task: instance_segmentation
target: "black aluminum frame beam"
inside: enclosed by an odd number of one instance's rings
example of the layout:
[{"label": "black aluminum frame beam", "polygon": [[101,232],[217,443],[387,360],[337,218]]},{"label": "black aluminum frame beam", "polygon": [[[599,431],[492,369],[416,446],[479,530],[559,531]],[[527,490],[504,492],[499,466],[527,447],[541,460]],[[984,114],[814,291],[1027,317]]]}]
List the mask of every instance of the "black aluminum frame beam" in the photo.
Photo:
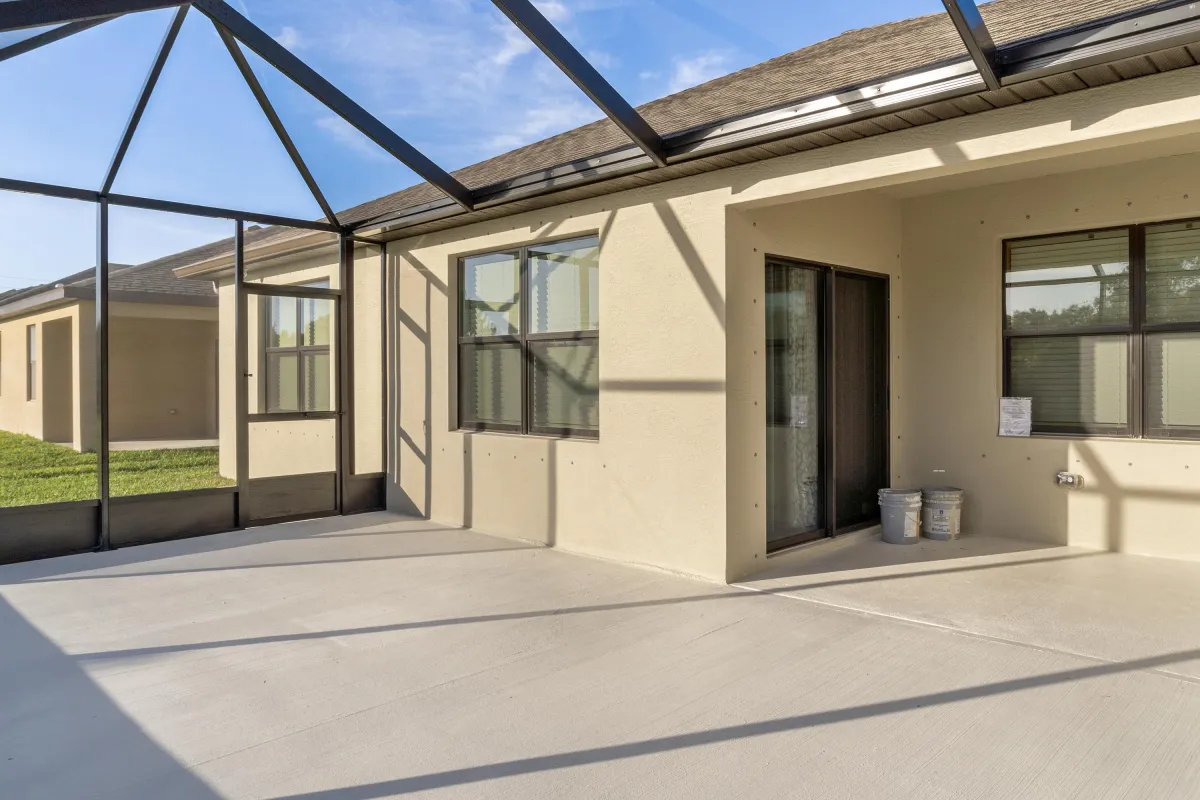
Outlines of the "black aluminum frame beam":
[{"label": "black aluminum frame beam", "polygon": [[104,19],[130,13],[178,6],[182,4],[181,0],[8,0],[0,3],[0,31],[4,31]]},{"label": "black aluminum frame beam", "polygon": [[235,314],[234,338],[235,350],[234,363],[235,391],[235,467],[238,495],[236,514],[238,528],[246,528],[250,523],[250,495],[251,491],[249,447],[249,379],[253,376],[248,372],[249,344],[248,314],[249,310],[246,275],[244,228],[242,221],[234,221],[234,276],[233,283]]},{"label": "black aluminum frame beam", "polygon": [[239,220],[247,222],[337,233],[343,231],[339,227],[326,222],[199,205],[120,194],[103,194],[98,191],[37,182],[19,180],[0,177],[0,190],[62,198],[95,203],[106,199],[111,205],[221,219]]},{"label": "black aluminum frame beam", "polygon": [[95,449],[97,454],[98,506],[98,532],[97,549],[102,551],[110,548],[110,402],[109,380],[110,372],[109,323],[110,319],[109,276],[110,271],[109,256],[110,233],[109,228],[109,201],[100,197],[96,203],[97,215],[97,252],[95,276],[95,304],[96,412]]},{"label": "black aluminum frame beam", "polygon": [[230,33],[239,41],[289,78],[336,114],[407,166],[423,179],[439,189],[466,210],[472,210],[475,204],[470,190],[302,61],[222,0],[193,0],[192,5]]},{"label": "black aluminum frame beam", "polygon": [[106,196],[112,205],[221,219],[228,219],[267,225],[274,225],[339,233],[341,229],[329,223],[282,216],[169,201],[118,194],[111,194]]},{"label": "black aluminum frame beam", "polygon": [[327,220],[335,226],[339,224],[335,213],[326,199],[307,165],[302,157],[236,40],[226,28],[214,22],[214,27],[224,43],[247,85],[255,97],[263,113],[267,118],[276,134]]},{"label": "black aluminum frame beam", "polygon": [[[466,211],[474,210],[473,192],[385,125],[222,0],[5,0],[0,3],[0,31],[56,25],[71,27],[70,31],[50,30],[0,51],[24,52],[48,42],[122,14],[172,7],[179,9],[154,62],[109,168],[101,191],[93,193],[74,188],[0,179],[0,188],[91,201],[106,197],[112,204],[189,214],[342,232],[336,217],[241,50],[245,45],[348,123],[438,189]],[[192,5],[206,15],[214,24],[260,106],[329,222],[325,223],[204,206],[109,194],[181,27],[187,10]]]},{"label": "black aluminum frame beam", "polygon": [[151,68],[145,80],[141,93],[128,121],[121,140],[111,160],[101,192],[106,194],[111,190],[153,92],[161,75],[167,59],[177,39],[189,9],[189,5],[183,5],[178,10],[164,37]]},{"label": "black aluminum frame beam", "polygon": [[102,18],[64,24],[14,43],[0,49],[0,62],[7,60],[68,37],[106,22],[110,18]]},{"label": "black aluminum frame beam", "polygon": [[665,141],[654,129],[529,0],[493,0],[494,4],[549,58],[633,141],[660,167],[667,165]]},{"label": "black aluminum frame beam", "polygon": [[31,181],[27,181],[0,177],[0,190],[27,194],[31,194],[96,203],[100,201],[100,193],[92,190]]},{"label": "black aluminum frame beam", "polygon": [[943,0],[944,5],[977,69],[989,89],[995,91],[1001,88],[1000,73],[996,45],[974,0]]}]

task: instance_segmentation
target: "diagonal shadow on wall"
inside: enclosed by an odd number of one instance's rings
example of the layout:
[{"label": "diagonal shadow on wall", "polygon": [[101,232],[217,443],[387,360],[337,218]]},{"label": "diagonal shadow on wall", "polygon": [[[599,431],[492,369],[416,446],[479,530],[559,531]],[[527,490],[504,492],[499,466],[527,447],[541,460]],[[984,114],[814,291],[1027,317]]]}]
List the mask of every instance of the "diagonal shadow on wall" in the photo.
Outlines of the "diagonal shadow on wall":
[{"label": "diagonal shadow on wall", "polygon": [[697,286],[723,330],[726,324],[726,307],[724,295],[713,279],[699,252],[687,233],[675,212],[666,201],[658,200],[653,202],[653,207],[671,238]]}]

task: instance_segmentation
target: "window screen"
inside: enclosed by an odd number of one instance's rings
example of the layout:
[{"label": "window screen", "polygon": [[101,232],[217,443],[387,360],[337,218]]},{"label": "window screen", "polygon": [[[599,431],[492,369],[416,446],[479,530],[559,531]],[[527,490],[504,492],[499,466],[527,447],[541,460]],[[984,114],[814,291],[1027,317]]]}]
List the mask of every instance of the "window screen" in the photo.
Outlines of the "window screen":
[{"label": "window screen", "polygon": [[1129,264],[1129,231],[1122,230],[1064,236],[1010,244],[1006,285],[1007,326],[1011,332],[1028,332],[1073,330],[1128,324],[1130,319]]},{"label": "window screen", "polygon": [[556,436],[598,437],[599,433],[599,239],[593,236],[464,258],[459,263],[459,426],[464,429],[505,431]]},{"label": "window screen", "polygon": [[1005,304],[1006,396],[1032,397],[1035,433],[1090,433],[1173,438],[1200,438],[1200,223],[1184,221],[1011,241],[1005,244]]},{"label": "window screen", "polygon": [[1151,324],[1169,324],[1173,323],[1194,324],[1200,329],[1200,224],[1187,222],[1148,226],[1146,233],[1146,323]]},{"label": "window screen", "polygon": [[332,393],[331,331],[334,303],[332,299],[277,296],[263,296],[260,307],[263,323],[263,338],[262,360],[265,371],[265,407],[267,413],[312,413],[333,411],[334,405]]},{"label": "window screen", "polygon": [[1129,328],[1131,321],[1131,237],[1128,229],[1071,234],[1011,242],[1007,244],[1005,279],[1005,327],[1008,362],[1008,395],[1033,398],[1034,431],[1072,433],[1085,432],[1125,434],[1129,432]]}]

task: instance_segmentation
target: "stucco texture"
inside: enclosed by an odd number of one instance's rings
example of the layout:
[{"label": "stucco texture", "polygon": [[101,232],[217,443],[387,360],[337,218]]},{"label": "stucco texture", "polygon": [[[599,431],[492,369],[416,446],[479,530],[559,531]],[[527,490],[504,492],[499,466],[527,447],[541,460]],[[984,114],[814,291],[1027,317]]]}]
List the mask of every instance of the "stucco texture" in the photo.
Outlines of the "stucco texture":
[{"label": "stucco texture", "polygon": [[[597,200],[559,215],[525,218],[428,239],[390,244],[388,252],[397,275],[398,427],[391,505],[449,523],[492,531],[604,557],[635,561],[716,579],[724,579],[725,375],[724,189],[678,196],[650,193],[622,204]],[[460,256],[541,240],[582,235],[600,235],[600,438],[597,442],[456,431],[456,266]]]},{"label": "stucco texture", "polygon": [[[902,324],[907,362],[900,394],[908,397],[901,426],[906,439],[903,475],[910,483],[945,479],[970,491],[964,524],[973,531],[1142,554],[1200,558],[1200,443],[1098,438],[999,439],[997,402],[1002,386],[1001,307],[1002,241],[1007,238],[1182,218],[1200,214],[1200,156],[1180,155],[912,199],[904,203],[904,260],[908,317]],[[1084,476],[1084,489],[1075,493],[1056,488],[1053,477],[1060,469]]]},{"label": "stucco texture", "polygon": [[[72,303],[0,321],[0,429],[70,446],[79,451],[93,448],[95,398],[94,383],[94,343],[93,304],[89,303]],[[35,398],[31,400],[28,395],[28,329],[31,325],[36,331],[36,355],[34,372]]]},{"label": "stucco texture", "polygon": [[[1183,70],[551,208],[389,243],[392,295],[390,507],[461,525],[725,582],[765,567],[763,268],[767,253],[886,274],[891,285],[891,474],[897,484],[953,480],[968,489],[967,528],[973,531],[1187,558],[1197,557],[1194,474],[1200,445],[1171,443],[1026,440],[998,442],[995,432],[1000,371],[999,242],[1005,236],[1200,214],[1196,161],[1159,162],[1162,157],[1195,151],[1200,114],[1194,70]],[[456,431],[455,265],[461,256],[585,233],[600,234],[600,440],[561,440]],[[1092,490],[1070,495],[1053,486],[1053,472],[1069,467],[1086,475]],[[1066,175],[1008,189],[982,188],[1052,173]],[[1075,170],[1118,169],[1103,175]]]}]

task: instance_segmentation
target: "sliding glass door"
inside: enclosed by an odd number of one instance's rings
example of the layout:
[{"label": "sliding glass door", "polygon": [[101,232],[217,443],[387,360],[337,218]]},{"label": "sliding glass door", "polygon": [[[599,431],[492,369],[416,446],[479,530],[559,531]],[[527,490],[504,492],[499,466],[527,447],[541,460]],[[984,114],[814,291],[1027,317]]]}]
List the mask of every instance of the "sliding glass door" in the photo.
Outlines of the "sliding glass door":
[{"label": "sliding glass door", "polygon": [[887,307],[888,279],[851,270],[772,259],[766,266],[765,320],[766,336],[766,520],[768,549],[773,551],[855,529],[878,521],[877,491],[886,485],[888,457],[887,438]]},{"label": "sliding glass door", "polygon": [[791,264],[773,263],[767,264],[766,319],[767,403],[767,518],[768,544],[778,548],[823,536],[824,524],[824,497],[822,477],[824,413],[823,345],[824,331],[822,295],[825,275],[817,269]]}]

